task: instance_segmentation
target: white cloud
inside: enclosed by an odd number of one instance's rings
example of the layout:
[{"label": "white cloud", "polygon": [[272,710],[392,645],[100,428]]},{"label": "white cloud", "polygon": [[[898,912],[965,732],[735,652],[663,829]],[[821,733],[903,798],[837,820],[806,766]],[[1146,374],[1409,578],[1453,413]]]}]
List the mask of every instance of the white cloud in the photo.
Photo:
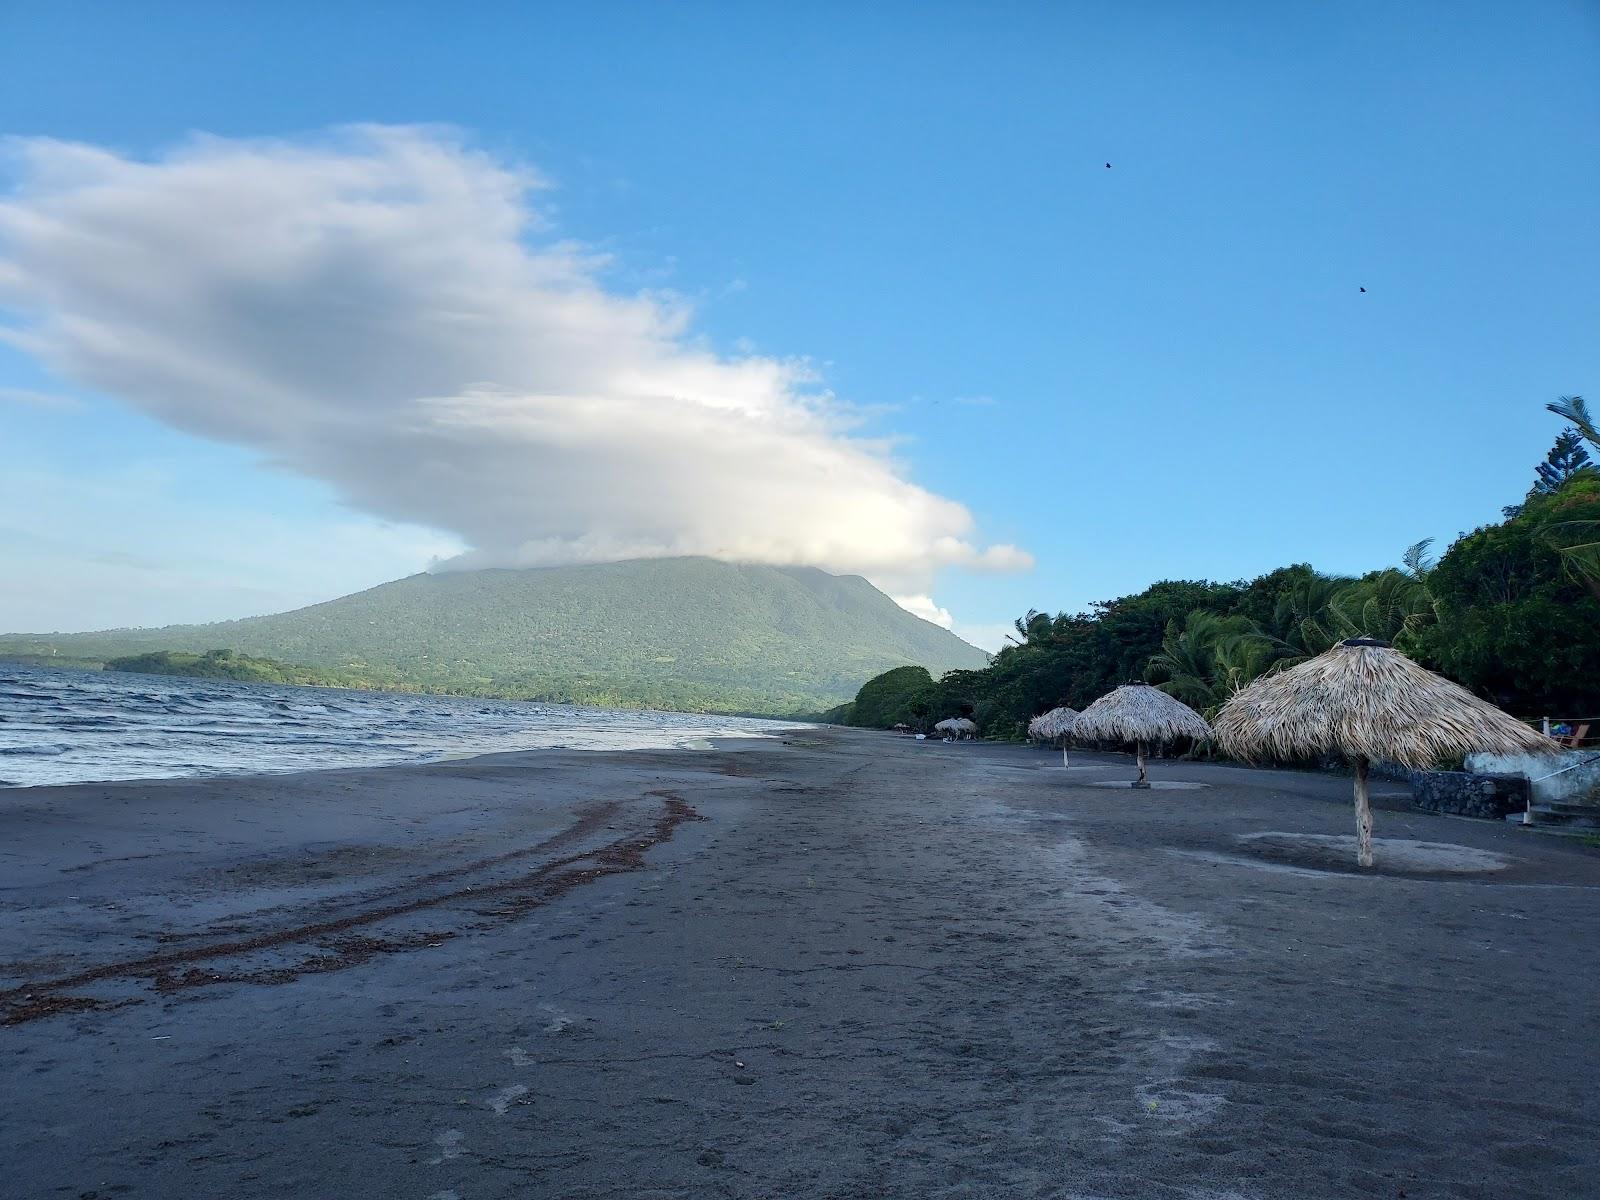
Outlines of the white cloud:
[{"label": "white cloud", "polygon": [[1007,643],[1007,635],[1015,635],[1015,629],[1011,623],[996,623],[992,624],[965,622],[957,619],[949,610],[937,604],[931,596],[923,594],[893,596],[896,603],[915,615],[951,631],[970,644],[993,654]]},{"label": "white cloud", "polygon": [[931,596],[923,594],[914,595],[894,596],[895,602],[908,611],[921,618],[947,629],[951,629],[955,622],[953,615],[946,609],[937,605]]},{"label": "white cloud", "polygon": [[607,291],[604,259],[554,237],[530,201],[545,185],[536,173],[500,162],[436,128],[355,127],[301,142],[197,139],[154,160],[139,161],[86,145],[34,138],[7,143],[16,186],[0,204],[0,306],[13,314],[0,335],[73,381],[119,398],[182,430],[255,449],[276,465],[332,485],[349,504],[385,520],[446,531],[471,548],[456,565],[527,565],[688,554],[859,572],[897,593],[925,594],[940,567],[1014,571],[1032,561],[1014,546],[980,546],[965,507],[910,483],[884,444],[852,435],[850,418],[801,361],[715,354],[693,338],[690,310],[672,297]]},{"label": "white cloud", "polygon": [[1008,635],[1014,638],[1016,629],[1009,623],[977,624],[957,622],[952,631],[971,644],[991,653],[997,652],[1007,644]]}]

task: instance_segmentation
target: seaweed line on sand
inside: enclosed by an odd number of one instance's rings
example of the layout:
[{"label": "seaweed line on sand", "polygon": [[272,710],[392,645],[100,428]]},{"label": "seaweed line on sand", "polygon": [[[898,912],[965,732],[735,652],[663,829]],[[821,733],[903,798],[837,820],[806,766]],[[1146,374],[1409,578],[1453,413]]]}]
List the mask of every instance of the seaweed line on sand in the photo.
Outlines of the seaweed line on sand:
[{"label": "seaweed line on sand", "polygon": [[[644,867],[646,850],[670,840],[680,824],[705,818],[671,791],[652,791],[645,794],[663,799],[662,811],[645,831],[550,861],[514,879],[460,887],[365,909],[345,916],[275,928],[256,935],[110,962],[66,975],[33,981],[0,991],[0,1025],[15,1025],[54,1015],[119,1007],[135,1000],[105,1000],[67,993],[69,989],[112,980],[146,981],[156,992],[166,993],[221,983],[287,983],[303,975],[346,969],[378,955],[435,946],[456,935],[448,930],[390,939],[358,935],[325,943],[322,952],[290,965],[257,971],[206,970],[198,965],[310,941],[457,903],[499,896],[501,906],[491,913],[498,921],[513,920],[583,884]],[[608,810],[600,807],[542,846],[571,841],[603,823]],[[516,852],[424,876],[418,883],[435,883],[518,856]],[[475,908],[478,917],[492,915]]]}]

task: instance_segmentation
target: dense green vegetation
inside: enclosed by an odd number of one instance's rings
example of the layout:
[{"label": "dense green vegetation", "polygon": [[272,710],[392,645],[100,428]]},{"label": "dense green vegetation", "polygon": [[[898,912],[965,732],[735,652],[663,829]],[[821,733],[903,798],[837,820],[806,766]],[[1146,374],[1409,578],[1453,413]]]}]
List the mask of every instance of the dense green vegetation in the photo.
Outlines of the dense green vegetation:
[{"label": "dense green vegetation", "polygon": [[1325,575],[1306,564],[1288,565],[1246,582],[1167,581],[1074,614],[1032,611],[1016,621],[1016,636],[985,669],[952,671],[927,686],[910,687],[898,671],[870,681],[838,720],[887,728],[921,705],[933,719],[969,713],[988,737],[1020,737],[1030,717],[1063,703],[1079,709],[1128,679],[1145,678],[1208,715],[1250,679],[1321,652],[1346,637],[1380,637],[1520,717],[1600,713],[1600,476],[1588,453],[1600,454],[1600,436],[1581,398],[1573,396],[1548,407],[1569,421],[1522,502],[1507,509],[1505,521],[1464,534],[1434,564],[1425,541],[1408,550],[1401,565],[1354,577]]},{"label": "dense green vegetation", "polygon": [[928,728],[935,680],[925,668],[918,666],[903,666],[884,673],[867,682],[858,693],[855,700],[829,716],[840,723],[875,728],[891,728],[900,723],[921,730]]},{"label": "dense green vegetation", "polygon": [[1566,555],[1580,529],[1600,524],[1600,477],[1581,477],[1548,495],[1531,496],[1519,514],[1502,524],[1481,529],[1458,541],[1429,576],[1428,587],[1436,620],[1421,630],[1414,642],[1422,660],[1516,713],[1527,715],[1600,713],[1600,600],[1596,575],[1586,572],[1584,560]]},{"label": "dense green vegetation", "polygon": [[165,651],[115,658],[104,663],[104,669],[112,671],[218,679],[227,679],[259,683],[340,686],[344,683],[335,672],[290,664],[239,654],[230,649],[215,649],[199,654],[184,652]]},{"label": "dense green vegetation", "polygon": [[737,565],[697,557],[530,570],[492,570],[418,575],[294,612],[214,624],[64,635],[0,637],[0,656],[45,661],[52,655],[100,661],[159,651],[203,652],[224,645],[237,653],[304,665],[340,685],[551,700],[610,706],[772,714],[812,713],[851,697],[864,680],[892,665],[917,662],[936,672],[981,666],[988,656],[939,627],[912,616],[860,577],[832,575],[816,569]]}]

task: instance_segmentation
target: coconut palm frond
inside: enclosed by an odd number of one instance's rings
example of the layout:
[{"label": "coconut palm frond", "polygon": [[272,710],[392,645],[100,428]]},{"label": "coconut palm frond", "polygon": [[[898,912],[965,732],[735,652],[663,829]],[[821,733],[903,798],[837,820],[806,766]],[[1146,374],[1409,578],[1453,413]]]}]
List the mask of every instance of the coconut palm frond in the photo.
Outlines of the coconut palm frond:
[{"label": "coconut palm frond", "polygon": [[1337,633],[1341,641],[1356,638],[1363,638],[1394,642],[1414,633],[1435,617],[1434,600],[1421,579],[1401,569],[1388,569],[1348,585],[1328,603],[1328,627]]},{"label": "coconut palm frond", "polygon": [[[1215,703],[1216,684],[1213,679],[1186,673],[1170,673],[1170,678],[1153,686],[1202,713]],[[1157,659],[1152,659],[1152,667],[1156,667]]]},{"label": "coconut palm frond", "polygon": [[1214,660],[1213,693],[1215,703],[1207,707],[1206,714],[1209,718],[1219,705],[1253,680],[1289,661],[1280,656],[1279,648],[1269,639],[1260,635],[1231,638],[1219,644]]},{"label": "coconut palm frond", "polygon": [[1546,405],[1547,411],[1561,417],[1577,429],[1580,435],[1593,446],[1600,448],[1600,428],[1590,414],[1583,396],[1562,396],[1556,401]]},{"label": "coconut palm frond", "polygon": [[1430,549],[1435,539],[1430,537],[1421,540],[1408,547],[1402,557],[1402,562],[1406,570],[1417,581],[1423,580],[1433,569],[1437,561],[1430,553]]},{"label": "coconut palm frond", "polygon": [[1278,638],[1290,652],[1304,656],[1320,653],[1339,640],[1339,634],[1330,625],[1329,606],[1343,588],[1352,582],[1348,579],[1312,575],[1299,580],[1279,597],[1273,621]]},{"label": "coconut palm frond", "polygon": [[1265,670],[1284,651],[1249,619],[1240,615],[1224,616],[1202,610],[1192,611],[1181,630],[1175,621],[1168,626],[1162,650],[1151,658],[1147,667],[1159,688],[1206,715],[1241,685]]},{"label": "coconut palm frond", "polygon": [[1568,572],[1600,598],[1600,540],[1596,540],[1600,532],[1600,521],[1583,519],[1552,522],[1542,530],[1543,539],[1556,550]]}]

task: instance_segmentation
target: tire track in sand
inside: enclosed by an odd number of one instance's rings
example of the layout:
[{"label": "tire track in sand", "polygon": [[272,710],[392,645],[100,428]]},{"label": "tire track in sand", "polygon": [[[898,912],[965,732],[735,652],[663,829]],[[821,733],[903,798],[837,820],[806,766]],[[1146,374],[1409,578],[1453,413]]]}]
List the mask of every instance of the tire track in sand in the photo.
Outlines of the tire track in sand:
[{"label": "tire track in sand", "polygon": [[[415,915],[443,911],[454,905],[470,904],[476,920],[463,927],[478,928],[509,922],[583,884],[644,867],[646,850],[670,840],[681,823],[704,819],[675,792],[653,790],[645,795],[661,799],[661,811],[646,830],[548,861],[510,879],[483,879],[484,873],[513,861],[567,846],[602,829],[621,805],[615,801],[592,807],[571,826],[543,842],[419,877],[400,891],[414,893],[419,886],[436,890],[366,906],[344,916],[276,925],[252,935],[202,943],[109,962],[0,990],[0,1025],[16,1025],[56,1015],[141,1003],[139,996],[101,997],[77,992],[88,985],[118,982],[140,984],[159,994],[224,983],[288,983],[304,975],[350,969],[378,955],[436,946],[462,930],[437,928],[384,937],[358,932]],[[314,947],[309,957],[277,966],[229,966],[229,961],[299,946]],[[495,899],[497,908],[480,907],[485,899]]]}]

